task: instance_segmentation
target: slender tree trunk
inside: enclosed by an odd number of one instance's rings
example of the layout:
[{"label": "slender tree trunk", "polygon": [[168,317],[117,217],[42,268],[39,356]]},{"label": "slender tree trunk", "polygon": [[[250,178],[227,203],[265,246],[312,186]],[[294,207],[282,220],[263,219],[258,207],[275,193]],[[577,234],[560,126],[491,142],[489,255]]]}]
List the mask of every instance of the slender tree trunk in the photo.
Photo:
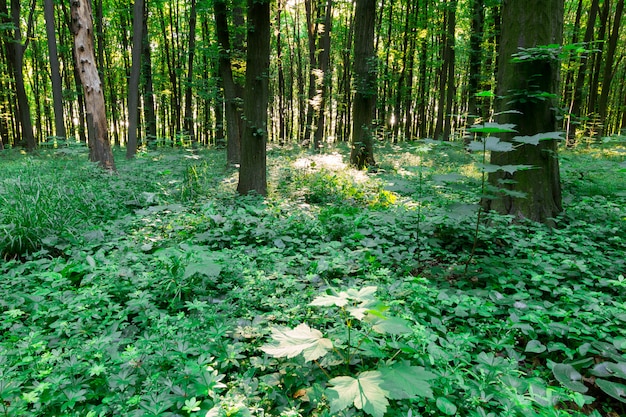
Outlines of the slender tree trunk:
[{"label": "slender tree trunk", "polygon": [[63,90],[57,48],[55,29],[54,7],[53,0],[44,0],[44,15],[46,23],[47,42],[50,62],[50,64],[53,98],[53,102],[55,126],[55,135],[56,137],[65,139],[67,135],[64,122],[63,101]]},{"label": "slender tree trunk", "polygon": [[239,181],[237,190],[242,196],[253,192],[264,196],[267,194],[266,147],[268,131],[267,127],[269,91],[268,87],[270,46],[270,0],[248,0],[248,48],[246,64],[246,87],[244,106],[244,115],[245,121],[241,144],[241,161],[239,173]]},{"label": "slender tree trunk", "polygon": [[126,154],[127,159],[134,158],[137,150],[138,134],[139,96],[141,68],[142,45],[143,39],[143,26],[144,0],[135,0],[133,8],[133,20],[132,63],[128,91],[128,136]]},{"label": "slender tree trunk", "polygon": [[286,119],[285,115],[286,111],[285,100],[286,93],[285,86],[285,78],[283,64],[283,58],[281,18],[285,5],[285,0],[278,0],[277,16],[276,20],[277,24],[276,37],[276,57],[277,61],[278,83],[278,141],[281,146],[286,143]]},{"label": "slender tree trunk", "polygon": [[[519,47],[530,48],[542,45],[561,44],[563,31],[564,0],[528,0],[524,3],[514,0],[504,0],[502,8],[502,30],[500,52],[502,59],[499,67],[497,96],[502,97],[496,109],[500,115],[496,120],[500,123],[511,123],[517,126],[518,135],[529,136],[544,132],[554,132],[557,127],[557,119],[554,109],[556,104],[549,100],[511,100],[510,91],[533,91],[559,94],[560,60],[540,57],[517,63],[510,61],[512,54],[517,53]],[[524,164],[533,166],[533,169],[519,170],[512,175],[501,171],[489,175],[489,184],[498,191],[497,198],[484,200],[485,208],[515,216],[549,224],[562,209],[560,176],[556,140],[543,140],[537,146],[524,144],[509,152],[491,152],[491,163],[499,166]],[[512,133],[499,136],[504,140],[511,140]]]},{"label": "slender tree trunk", "polygon": [[603,128],[600,134],[601,136],[610,133],[609,121],[607,119],[609,95],[612,81],[617,65],[614,66],[615,54],[618,43],[620,26],[624,7],[624,0],[618,0],[615,11],[613,25],[609,38],[607,48],[607,53],[604,62],[604,69],[602,81],[602,88],[598,104],[600,119],[603,124]]},{"label": "slender tree trunk", "polygon": [[587,114],[597,113],[598,109],[598,96],[600,80],[600,75],[603,59],[606,35],[610,13],[610,0],[604,0],[603,8],[600,13],[600,26],[598,36],[597,50],[593,55],[593,69],[590,75],[589,88],[589,93],[587,109]]},{"label": "slender tree trunk", "polygon": [[[575,142],[576,127],[580,123],[571,120],[581,118],[581,112],[583,101],[583,94],[585,78],[587,77],[587,67],[590,59],[585,57],[580,64],[569,109],[570,119],[567,125],[567,144],[572,147]],[[583,43],[588,46],[593,39],[593,35],[596,19],[599,9],[599,0],[592,0],[588,14],[588,18],[585,33],[583,39]]]},{"label": "slender tree trunk", "polygon": [[484,0],[472,0],[472,13],[470,39],[468,87],[467,86],[468,97],[468,115],[467,124],[471,126],[481,116],[483,112],[479,107],[476,95],[479,91],[479,88],[482,76],[482,42],[484,31]]},{"label": "slender tree trunk", "polygon": [[74,36],[74,44],[75,56],[78,70],[83,87],[87,114],[89,138],[90,159],[95,162],[99,162],[102,167],[108,170],[115,170],[115,165],[108,137],[108,130],[102,86],[96,65],[93,34],[92,11],[88,0],[74,0],[71,7],[72,23],[72,29]]},{"label": "slender tree trunk", "polygon": [[316,78],[316,97],[319,97],[319,107],[314,117],[315,124],[314,135],[314,149],[321,150],[325,129],[326,104],[328,99],[328,86],[331,75],[329,71],[331,41],[332,21],[332,0],[327,0],[325,7],[323,29],[320,35],[318,49],[319,53],[318,64],[320,76]]},{"label": "slender tree trunk", "polygon": [[152,69],[151,48],[147,23],[148,19],[148,7],[145,1],[144,2],[142,21],[142,58],[143,92],[143,105],[146,140],[148,149],[156,149],[157,135],[157,124],[154,97],[152,77]]},{"label": "slender tree trunk", "polygon": [[449,16],[448,20],[446,53],[444,58],[447,62],[445,106],[443,137],[444,140],[449,140],[451,135],[452,128],[453,106],[456,93],[455,73],[456,61],[455,47],[456,18],[457,0],[448,2],[447,11]]},{"label": "slender tree trunk", "polygon": [[227,142],[227,159],[228,163],[233,165],[240,163],[241,153],[241,124],[242,116],[240,106],[241,97],[238,96],[237,90],[233,76],[231,60],[231,48],[230,35],[228,27],[226,2],[223,0],[216,0],[214,3],[214,8],[216,31],[219,53],[219,60],[218,64],[220,76],[224,92]]},{"label": "slender tree trunk", "polygon": [[17,101],[17,110],[21,133],[21,138],[25,143],[27,150],[32,151],[37,147],[32,125],[31,111],[26,91],[23,70],[24,53],[29,41],[32,29],[34,5],[31,7],[31,11],[28,20],[28,26],[26,40],[24,44],[22,43],[21,22],[21,5],[19,0],[11,0],[11,10],[9,15],[6,0],[0,1],[0,13],[10,18],[5,21],[5,24],[9,24],[13,26],[13,32],[11,38],[4,40],[7,57],[7,62],[14,78]]},{"label": "slender tree trunk", "polygon": [[350,163],[360,169],[370,166],[375,166],[373,143],[374,143],[374,133],[372,125],[372,120],[376,102],[376,66],[374,48],[374,28],[376,13],[376,0],[359,0],[356,5],[354,29],[355,38],[354,45],[354,86],[355,92],[352,112],[353,122]]},{"label": "slender tree trunk", "polygon": [[190,136],[191,142],[195,143],[196,141],[194,125],[193,104],[193,89],[194,65],[195,47],[196,41],[195,36],[197,15],[196,0],[191,0],[190,9],[189,34],[188,55],[188,62],[185,92],[185,105],[184,126],[185,134]]}]

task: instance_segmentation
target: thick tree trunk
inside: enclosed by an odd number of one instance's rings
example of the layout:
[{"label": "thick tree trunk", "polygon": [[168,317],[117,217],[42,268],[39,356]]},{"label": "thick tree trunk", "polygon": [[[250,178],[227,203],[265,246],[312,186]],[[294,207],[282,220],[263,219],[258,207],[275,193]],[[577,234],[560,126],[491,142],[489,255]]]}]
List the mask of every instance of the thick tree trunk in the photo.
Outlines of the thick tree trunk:
[{"label": "thick tree trunk", "polygon": [[144,0],[135,0],[133,11],[133,30],[132,53],[132,63],[128,91],[128,137],[126,153],[126,157],[130,159],[134,158],[137,150],[138,134],[139,96],[139,89],[141,69],[142,44],[143,38],[143,20]]},{"label": "thick tree trunk", "polygon": [[44,14],[46,25],[47,42],[50,62],[51,78],[52,84],[53,102],[55,126],[55,135],[56,137],[65,139],[67,135],[64,122],[63,101],[63,90],[57,48],[55,29],[54,9],[53,0],[44,0]]},{"label": "thick tree trunk", "polygon": [[246,81],[244,107],[244,117],[245,121],[241,144],[241,161],[239,173],[239,181],[237,190],[242,196],[253,192],[264,196],[267,194],[266,147],[268,131],[267,127],[269,90],[268,86],[270,46],[270,0],[248,0],[248,48],[246,64]]},{"label": "thick tree trunk", "polygon": [[319,53],[318,63],[321,79],[317,78],[317,89],[316,93],[320,100],[318,109],[314,116],[315,127],[314,132],[314,138],[313,142],[315,150],[320,150],[323,145],[322,142],[325,132],[326,112],[326,105],[328,97],[328,85],[330,76],[329,69],[331,41],[332,21],[332,0],[327,0],[325,7],[324,27],[319,39],[318,49]]},{"label": "thick tree trunk", "polygon": [[109,170],[115,170],[115,165],[108,137],[108,129],[106,117],[104,97],[101,83],[96,64],[96,58],[94,52],[92,13],[89,0],[73,0],[71,8],[72,22],[72,29],[74,36],[74,47],[77,66],[83,88],[85,101],[89,136],[90,159],[95,162],[99,162],[102,167]]},{"label": "thick tree trunk", "polygon": [[[518,52],[518,48],[532,48],[540,45],[561,44],[562,39],[564,7],[563,0],[531,0],[524,2],[513,0],[504,0],[502,8],[502,32],[500,52],[502,59],[499,66],[497,95],[504,98],[497,103],[497,112],[513,111],[502,114],[496,119],[500,123],[511,123],[516,125],[517,135],[528,136],[544,132],[554,132],[557,128],[557,120],[552,100],[533,99],[532,93],[543,93],[558,94],[560,63],[558,59],[541,57],[516,63],[511,61],[511,55]],[[489,175],[489,183],[498,190],[497,198],[484,200],[486,208],[517,217],[550,224],[553,218],[562,211],[561,190],[556,140],[546,140],[536,146],[523,144],[511,152],[491,152],[491,163],[497,165],[531,165],[534,169],[517,171],[513,174],[498,172]],[[527,91],[527,97],[511,97],[511,91]],[[500,136],[504,140],[510,140],[512,134]],[[520,197],[517,193],[523,193],[526,197]]]},{"label": "thick tree trunk", "polygon": [[374,46],[374,28],[376,12],[376,0],[359,0],[356,5],[354,29],[355,38],[354,43],[354,86],[355,92],[352,113],[353,122],[350,163],[359,169],[375,165],[373,145],[374,141],[374,132],[372,124],[372,120],[376,102],[376,71],[377,65],[375,61]]}]

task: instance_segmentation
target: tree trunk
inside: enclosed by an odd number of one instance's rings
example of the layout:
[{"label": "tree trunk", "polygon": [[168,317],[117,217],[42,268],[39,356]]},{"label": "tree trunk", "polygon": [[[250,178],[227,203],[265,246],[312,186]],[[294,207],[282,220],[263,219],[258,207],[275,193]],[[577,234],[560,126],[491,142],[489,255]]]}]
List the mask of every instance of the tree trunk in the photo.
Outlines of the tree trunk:
[{"label": "tree trunk", "polygon": [[482,42],[484,30],[484,0],[472,0],[472,11],[470,40],[468,86],[467,88],[468,98],[468,116],[467,123],[470,127],[483,113],[479,107],[476,95],[478,93],[482,75],[481,69],[482,65]]},{"label": "tree trunk", "polygon": [[[554,109],[557,105],[551,100],[533,100],[532,93],[558,94],[560,63],[558,59],[541,56],[516,63],[510,60],[511,55],[517,53],[519,47],[532,48],[540,45],[561,44],[563,31],[564,0],[530,0],[524,3],[514,0],[504,0],[502,8],[502,30],[500,52],[502,59],[499,65],[497,95],[504,98],[498,101],[496,110],[503,113],[496,119],[500,123],[511,123],[517,126],[518,135],[526,136],[555,131],[557,127],[557,119]],[[499,166],[524,164],[533,166],[533,169],[516,171],[513,175],[501,171],[489,175],[489,182],[498,192],[496,198],[484,200],[485,208],[548,224],[562,209],[559,167],[557,155],[557,144],[555,140],[543,140],[536,146],[524,144],[509,152],[491,152],[491,163]],[[527,97],[511,96],[511,91],[526,91]],[[501,135],[501,140],[510,140],[512,135]],[[524,193],[524,198],[517,193]]]},{"label": "tree trunk", "polygon": [[63,90],[57,48],[55,29],[54,9],[53,0],[44,0],[44,14],[46,25],[47,42],[50,62],[51,78],[52,84],[53,102],[55,126],[55,137],[66,139],[66,131],[64,122],[63,101]]},{"label": "tree trunk", "polygon": [[314,116],[315,127],[314,132],[314,138],[313,142],[315,150],[321,150],[323,137],[325,132],[325,112],[328,95],[328,85],[331,74],[329,72],[330,53],[331,43],[332,19],[332,0],[327,0],[325,8],[325,14],[323,26],[323,30],[319,38],[318,50],[319,52],[318,64],[321,80],[318,76],[316,85],[317,89],[316,94],[320,101],[318,109]]},{"label": "tree trunk", "polygon": [[115,165],[108,137],[108,129],[106,117],[104,97],[101,83],[96,64],[94,49],[92,14],[89,0],[73,0],[71,8],[72,22],[72,31],[74,35],[74,47],[77,66],[83,88],[87,114],[89,138],[90,159],[95,162],[99,162],[102,167],[108,170],[115,170]]},{"label": "tree trunk", "polygon": [[216,32],[218,42],[219,58],[218,66],[224,92],[227,144],[227,162],[232,165],[240,163],[241,153],[241,123],[242,117],[239,105],[241,98],[237,96],[237,91],[233,77],[231,59],[231,50],[230,35],[228,27],[226,2],[223,0],[216,0],[214,3],[214,8]]},{"label": "tree trunk", "polygon": [[616,69],[617,65],[614,66],[615,54],[618,42],[621,20],[624,8],[624,0],[619,0],[617,4],[614,16],[613,27],[610,34],[607,47],[607,53],[604,62],[604,69],[602,81],[602,88],[598,104],[598,112],[600,116],[600,120],[603,125],[602,131],[600,132],[600,136],[610,133],[609,124],[607,118],[610,88],[614,74],[614,68]]},{"label": "tree trunk", "polygon": [[8,66],[13,74],[15,85],[15,91],[17,99],[17,110],[21,131],[21,137],[29,151],[36,149],[36,143],[33,131],[31,116],[31,111],[25,87],[25,83],[23,71],[23,63],[25,50],[31,37],[30,34],[32,28],[34,5],[31,10],[28,20],[28,26],[26,39],[26,43],[22,45],[21,22],[21,6],[19,0],[11,0],[11,8],[10,15],[8,10],[6,0],[0,1],[0,12],[10,18],[4,22],[13,25],[13,33],[10,39],[4,39]]},{"label": "tree trunk", "polygon": [[128,137],[126,153],[127,159],[133,159],[137,150],[139,103],[139,86],[140,80],[143,33],[143,20],[144,0],[135,0],[133,10],[133,26],[132,57],[132,63],[128,91]]},{"label": "tree trunk", "polygon": [[142,21],[142,58],[143,92],[143,104],[146,141],[148,149],[156,149],[157,143],[157,126],[152,79],[152,69],[151,48],[147,23],[148,19],[148,10],[146,2],[144,2]]},{"label": "tree trunk", "polygon": [[196,0],[191,0],[190,9],[189,34],[189,42],[187,51],[188,55],[188,62],[186,82],[185,93],[185,101],[184,128],[185,134],[189,136],[192,143],[196,143],[194,124],[194,118],[192,105],[193,99],[192,89],[193,85],[194,70],[195,42],[196,25],[197,15]]},{"label": "tree trunk", "polygon": [[[584,82],[587,75],[587,67],[589,63],[589,58],[585,57],[580,64],[569,109],[570,118],[567,124],[566,140],[568,145],[572,146],[575,142],[576,131],[576,127],[579,123],[571,120],[580,118],[583,101]],[[593,39],[594,28],[599,8],[599,0],[592,0],[588,15],[588,18],[585,33],[583,39],[583,43],[588,46]]]},{"label": "tree trunk", "polygon": [[359,0],[356,5],[354,29],[354,87],[355,91],[352,112],[353,123],[351,147],[350,163],[359,169],[375,165],[373,145],[374,139],[374,133],[372,125],[372,120],[376,102],[376,71],[377,65],[375,61],[374,44],[374,26],[376,14],[376,0]]},{"label": "tree trunk", "polygon": [[270,46],[270,0],[248,0],[248,23],[245,97],[244,106],[244,127],[241,144],[241,161],[239,173],[239,181],[237,190],[242,196],[253,192],[265,196],[267,192],[266,165],[266,147],[268,131],[267,127],[269,90],[268,86]]},{"label": "tree trunk", "polygon": [[450,140],[452,128],[453,105],[456,92],[455,73],[456,57],[455,48],[456,18],[457,0],[448,2],[446,12],[448,15],[447,40],[446,51],[444,59],[447,61],[446,84],[444,124],[443,133],[443,140]]}]

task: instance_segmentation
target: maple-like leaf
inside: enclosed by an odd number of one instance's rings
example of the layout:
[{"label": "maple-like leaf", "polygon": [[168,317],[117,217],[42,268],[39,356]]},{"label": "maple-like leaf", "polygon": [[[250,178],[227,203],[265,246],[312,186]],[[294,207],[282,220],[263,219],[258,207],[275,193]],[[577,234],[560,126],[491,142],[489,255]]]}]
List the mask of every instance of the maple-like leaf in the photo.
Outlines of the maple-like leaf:
[{"label": "maple-like leaf", "polygon": [[381,387],[389,392],[388,397],[392,399],[405,399],[417,397],[422,397],[433,398],[433,392],[428,381],[436,378],[436,375],[419,366],[411,366],[407,361],[399,362],[389,367],[382,368],[381,372],[384,382]]},{"label": "maple-like leaf", "polygon": [[358,409],[362,410],[375,417],[383,417],[389,403],[387,399],[389,393],[380,386],[383,381],[381,372],[375,371],[367,371],[360,374],[356,378],[345,376],[333,378],[328,382],[333,386],[329,388],[331,401],[331,413],[335,413],[353,405]]},{"label": "maple-like leaf", "polygon": [[278,344],[267,344],[261,347],[261,350],[270,355],[276,357],[283,357],[292,358],[302,353],[306,361],[313,361],[325,355],[333,346],[331,340],[323,337],[322,333],[315,329],[311,329],[307,324],[303,323],[292,329],[281,327],[272,328],[272,339]]}]

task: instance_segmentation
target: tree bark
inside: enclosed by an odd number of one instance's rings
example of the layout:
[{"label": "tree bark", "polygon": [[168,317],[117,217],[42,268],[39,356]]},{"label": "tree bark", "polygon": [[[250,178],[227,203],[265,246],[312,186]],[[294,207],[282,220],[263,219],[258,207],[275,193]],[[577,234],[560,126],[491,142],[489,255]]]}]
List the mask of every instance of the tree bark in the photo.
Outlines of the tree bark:
[{"label": "tree bark", "polygon": [[0,1],[0,13],[11,18],[4,22],[13,25],[13,33],[10,40],[5,39],[5,47],[7,55],[7,62],[14,77],[15,87],[15,91],[17,98],[17,106],[18,118],[21,130],[21,138],[25,143],[27,150],[31,151],[36,148],[36,143],[33,131],[31,115],[31,111],[25,87],[25,83],[23,71],[24,54],[30,38],[32,28],[34,5],[31,10],[28,20],[28,27],[27,31],[26,42],[22,45],[21,22],[21,6],[19,0],[11,0],[11,8],[10,15],[8,10],[6,0]]},{"label": "tree bark", "polygon": [[468,114],[467,123],[469,126],[473,125],[483,112],[479,107],[476,95],[478,93],[482,75],[481,71],[482,63],[482,42],[484,31],[484,0],[472,0],[472,11],[470,41],[468,85],[467,89],[468,95]]},{"label": "tree bark", "polygon": [[269,90],[268,86],[270,46],[270,0],[248,0],[248,20],[246,74],[244,109],[244,127],[241,144],[241,161],[239,173],[238,194],[245,195],[253,192],[263,196],[267,195],[266,148],[268,131],[267,127]]},{"label": "tree bark", "polygon": [[148,10],[146,2],[144,2],[142,21],[142,64],[143,86],[143,101],[144,117],[146,140],[148,149],[156,149],[157,145],[157,126],[153,87],[152,76],[152,69],[151,48],[147,23],[148,19]]},{"label": "tree bark", "polygon": [[218,66],[224,92],[227,144],[227,162],[232,165],[240,163],[241,153],[241,124],[242,116],[240,106],[241,97],[238,97],[237,91],[232,72],[230,35],[228,27],[226,2],[223,0],[216,0],[214,3],[214,8],[216,32],[218,42],[219,56]]},{"label": "tree bark", "polygon": [[63,91],[57,47],[55,28],[54,9],[53,0],[44,0],[44,14],[46,25],[47,42],[50,62],[51,78],[52,84],[53,102],[55,126],[55,135],[56,137],[65,139],[67,135],[64,122],[63,101]]},{"label": "tree bark", "polygon": [[600,116],[601,123],[603,123],[603,127],[600,136],[610,133],[610,129],[607,117],[608,109],[608,105],[610,89],[614,74],[614,68],[615,54],[618,43],[620,26],[624,7],[624,0],[619,0],[617,4],[614,16],[613,27],[609,36],[607,48],[607,53],[604,62],[605,67],[604,68],[602,82],[602,88],[598,104],[598,112]]},{"label": "tree bark", "polygon": [[[511,123],[517,126],[518,135],[528,136],[557,130],[556,105],[552,100],[537,100],[532,98],[532,94],[545,92],[558,95],[560,63],[559,59],[540,57],[516,63],[511,61],[511,55],[518,52],[518,47],[531,48],[541,45],[561,44],[563,31],[564,0],[530,0],[523,3],[515,0],[504,0],[502,8],[502,30],[500,52],[502,59],[499,65],[497,95],[504,98],[498,101],[496,110],[502,114],[496,119],[500,123]],[[532,165],[533,169],[516,171],[513,175],[501,171],[489,175],[489,184],[498,191],[494,199],[485,199],[484,204],[487,209],[548,224],[562,210],[560,177],[556,140],[545,140],[536,146],[524,144],[509,152],[491,152],[491,163],[497,165]],[[517,97],[510,95],[514,92],[526,91],[527,96]],[[512,134],[501,135],[501,140],[512,140]],[[510,192],[524,193],[524,198]]]},{"label": "tree bark", "polygon": [[108,130],[102,86],[96,65],[96,59],[94,51],[92,12],[89,0],[72,0],[71,6],[72,26],[72,31],[74,35],[74,43],[75,57],[79,74],[83,87],[88,124],[90,157],[91,161],[97,162],[105,169],[115,171],[115,165],[108,137]]},{"label": "tree bark", "polygon": [[197,13],[196,0],[191,0],[190,9],[189,34],[189,42],[187,50],[188,55],[187,78],[186,76],[185,97],[184,130],[186,135],[189,135],[191,142],[195,144],[197,140],[195,135],[194,122],[193,107],[192,109],[193,93],[194,61],[196,38],[195,40]]},{"label": "tree bark", "polygon": [[138,138],[139,93],[141,69],[142,43],[143,39],[143,20],[144,0],[135,0],[133,8],[133,29],[131,74],[130,75],[128,91],[128,136],[126,154],[126,159],[132,159],[136,155]]},{"label": "tree bark", "polygon": [[350,163],[359,169],[375,165],[373,145],[374,139],[372,120],[376,102],[376,71],[377,65],[375,61],[374,46],[374,26],[376,14],[376,0],[359,0],[356,4],[354,31],[354,87],[355,91],[352,112],[353,124]]}]

